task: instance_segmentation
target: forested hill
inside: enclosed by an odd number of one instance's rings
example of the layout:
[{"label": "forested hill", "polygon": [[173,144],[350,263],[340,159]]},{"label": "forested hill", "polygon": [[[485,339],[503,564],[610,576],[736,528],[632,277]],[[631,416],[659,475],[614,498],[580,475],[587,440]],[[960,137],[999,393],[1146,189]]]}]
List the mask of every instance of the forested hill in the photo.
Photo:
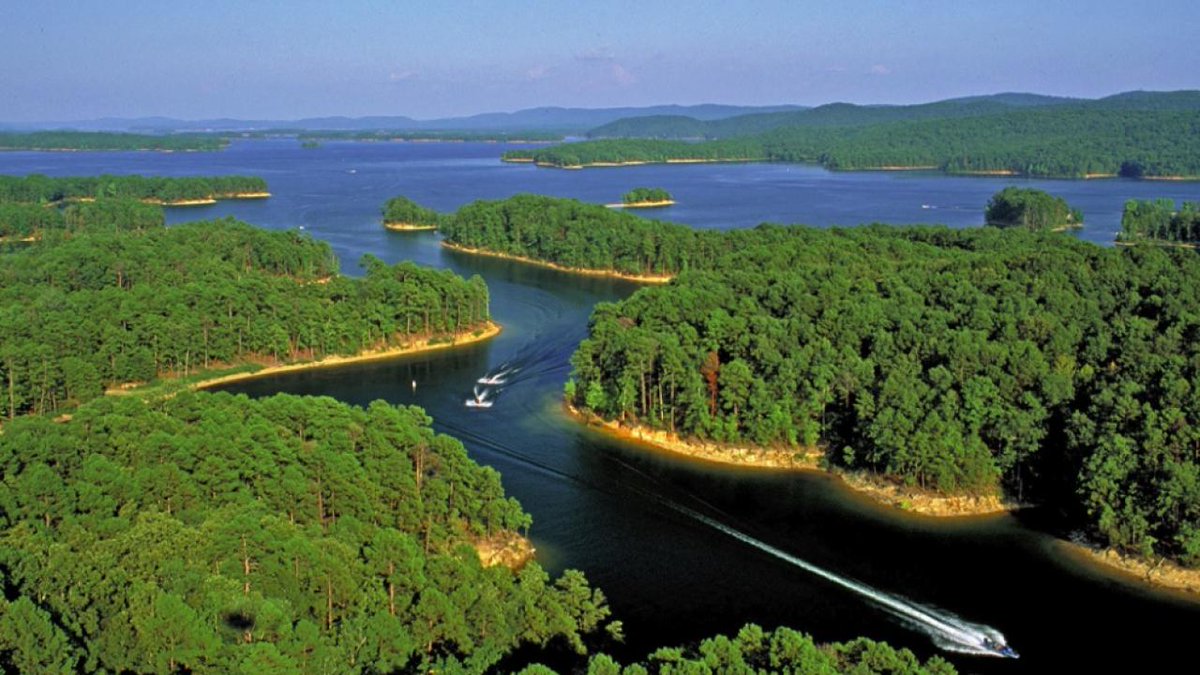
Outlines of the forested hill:
[{"label": "forested hill", "polygon": [[95,397],[112,384],[149,381],[163,374],[186,375],[207,368],[244,362],[277,362],[353,353],[390,344],[484,328],[488,319],[488,289],[480,277],[464,280],[448,271],[431,270],[408,262],[390,266],[368,256],[365,278],[355,279],[338,275],[336,261],[328,245],[294,232],[267,232],[229,219],[138,231],[86,228],[0,257],[0,398],[5,416],[54,411]]},{"label": "forested hill", "polygon": [[269,673],[485,671],[516,646],[558,643],[583,651],[585,637],[606,626],[606,600],[578,572],[568,571],[554,581],[534,562],[515,574],[505,567],[483,568],[470,546],[529,526],[531,518],[502,490],[497,472],[471,462],[459,441],[433,433],[422,410],[376,402],[364,409],[317,397],[277,396],[257,401],[225,394],[185,394],[152,404],[129,398],[103,398],[82,407],[65,424],[31,416],[6,424],[0,443],[0,664],[12,672],[224,672]]},{"label": "forested hill", "polygon": [[830,463],[942,492],[991,492],[999,488],[1018,499],[1055,503],[1105,543],[1137,554],[1170,556],[1188,565],[1200,565],[1200,484],[1189,478],[1200,471],[1200,398],[1200,353],[1190,336],[1200,332],[1200,262],[1193,252],[1144,247],[1105,249],[1061,235],[989,228],[962,230],[875,227],[840,230],[766,227],[724,234],[715,262],[682,274],[669,286],[644,289],[621,303],[596,306],[589,335],[573,358],[574,380],[567,390],[576,405],[602,416],[707,439],[783,447],[822,446]]},{"label": "forested hill", "polygon": [[43,150],[106,151],[152,150],[159,151],[213,151],[222,149],[228,144],[228,140],[218,136],[195,134],[167,135],[70,131],[43,131],[26,133],[0,132],[0,150]]},{"label": "forested hill", "polygon": [[1028,94],[1000,94],[911,105],[859,105],[844,103],[832,103],[804,110],[747,114],[715,120],[702,121],[685,116],[649,116],[624,118],[590,130],[586,136],[593,139],[606,138],[717,139],[757,134],[781,127],[804,126],[857,126],[910,120],[951,118],[998,114],[1021,108],[1064,104],[1075,100]]},{"label": "forested hill", "polygon": [[[574,167],[605,164],[684,161],[777,161],[818,163],[835,170],[928,168],[954,173],[996,173],[1051,177],[1083,177],[1101,175],[1137,177],[1200,177],[1200,93],[1183,92],[1176,94],[1147,94],[1081,104],[1027,106],[996,113],[835,124],[782,125],[765,132],[731,136],[698,143],[643,139],[599,140],[505,153],[505,160],[533,161],[545,166]],[[884,114],[868,108],[851,114],[849,106],[843,119]],[[988,106],[996,103],[968,101],[960,106]]]}]

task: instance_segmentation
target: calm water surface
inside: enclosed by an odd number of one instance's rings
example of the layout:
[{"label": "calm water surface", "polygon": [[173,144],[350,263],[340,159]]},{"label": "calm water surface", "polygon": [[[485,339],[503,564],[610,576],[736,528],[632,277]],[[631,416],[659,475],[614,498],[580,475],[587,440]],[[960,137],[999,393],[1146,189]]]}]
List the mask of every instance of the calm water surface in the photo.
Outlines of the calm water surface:
[{"label": "calm water surface", "polygon": [[[911,648],[923,657],[940,652],[967,672],[1036,672],[1170,668],[1194,657],[1190,641],[1200,627],[1200,606],[1070,561],[1053,538],[1009,516],[951,522],[907,516],[876,507],[819,474],[792,475],[714,467],[665,456],[604,438],[565,419],[558,405],[570,355],[585,332],[592,305],[627,297],[637,286],[613,280],[585,278],[443,250],[434,233],[387,233],[377,218],[383,200],[400,194],[442,211],[473,201],[529,192],[610,203],[635,186],[665,187],[680,203],[653,215],[697,227],[730,229],[770,222],[846,225],[875,221],[978,226],[987,197],[1008,184],[1047,189],[1083,210],[1088,225],[1078,236],[1101,244],[1111,243],[1126,198],[1200,199],[1200,184],[957,178],[911,173],[835,173],[799,165],[698,165],[562,171],[498,163],[498,144],[332,143],[307,151],[291,140],[238,142],[222,153],[0,153],[0,173],[194,175],[240,173],[265,177],[273,198],[167,211],[169,223],[229,215],[272,229],[302,228],[333,245],[347,273],[358,273],[357,260],[367,253],[391,262],[408,259],[486,278],[492,293],[492,313],[506,330],[492,342],[456,351],[255,380],[226,388],[256,396],[284,392],[325,395],[359,405],[379,398],[426,407],[438,429],[461,438],[475,459],[500,470],[506,487],[534,517],[533,537],[542,563],[553,571],[579,567],[606,593],[626,627],[628,656],[640,656],[653,647],[735,630],[746,622],[797,627],[824,641],[866,636]],[[944,652],[933,643],[928,621],[898,618],[863,593],[811,572],[811,565],[902,598],[944,622],[951,615],[1002,632],[1023,657],[1015,662]],[[462,405],[477,378],[503,365],[519,368],[498,391],[491,410],[469,410]]]}]

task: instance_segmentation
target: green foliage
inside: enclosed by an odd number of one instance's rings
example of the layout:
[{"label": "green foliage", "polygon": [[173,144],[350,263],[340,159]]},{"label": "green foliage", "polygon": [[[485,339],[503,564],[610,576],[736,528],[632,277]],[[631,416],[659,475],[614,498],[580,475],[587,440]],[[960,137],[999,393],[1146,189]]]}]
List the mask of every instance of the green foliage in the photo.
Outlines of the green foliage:
[{"label": "green foliage", "polygon": [[[420,337],[444,337],[478,328],[488,320],[488,289],[481,279],[464,280],[450,272],[431,270],[408,262],[390,266],[367,256],[365,278],[353,279],[337,275],[336,260],[328,246],[296,232],[267,232],[228,219],[142,231],[86,229],[0,258],[0,405],[8,418],[27,412],[52,412],[95,396],[98,386],[149,380],[166,373],[186,376],[200,370],[248,361],[295,361],[345,354]],[[82,213],[111,213],[100,201],[79,206]]]},{"label": "green foliage", "polygon": [[1191,243],[1200,241],[1200,205],[1196,202],[1184,202],[1178,210],[1174,201],[1169,199],[1152,200],[1130,200],[1125,203],[1122,218],[1122,230],[1119,235],[1119,240],[1123,242],[1135,242],[1141,240],[1147,240],[1180,243]]},{"label": "green foliage", "polygon": [[390,199],[385,203],[383,210],[383,219],[385,223],[394,223],[423,226],[435,226],[439,223],[440,217],[436,211],[421,206],[409,199],[401,196]]},{"label": "green foliage", "polygon": [[111,151],[146,150],[169,151],[213,151],[222,149],[228,144],[228,140],[217,136],[191,134],[151,135],[123,133],[62,131],[46,131],[26,133],[0,132],[0,148],[7,150],[66,150]]},{"label": "green foliage", "polygon": [[134,175],[104,175],[89,177],[50,177],[38,174],[25,176],[0,176],[0,202],[40,203],[83,200],[97,198],[126,198],[166,203],[188,200],[227,198],[249,193],[265,193],[268,185],[262,178],[241,176],[170,177],[150,177]]},{"label": "green foliage", "polygon": [[646,202],[663,202],[672,200],[672,196],[667,190],[660,188],[656,188],[638,187],[623,195],[623,202],[626,204],[634,204]]},{"label": "green foliage", "polygon": [[562,133],[535,130],[494,132],[480,131],[475,132],[446,130],[408,131],[386,130],[347,131],[327,130],[323,131],[306,131],[298,134],[299,139],[366,141],[430,141],[453,142],[489,142],[512,143],[561,141],[564,137]]},{"label": "green foliage", "polygon": [[483,568],[468,543],[529,526],[530,518],[503,491],[496,471],[473,464],[458,441],[434,433],[421,409],[374,402],[364,410],[323,398],[280,395],[260,401],[226,394],[187,393],[152,404],[130,398],[103,398],[82,407],[64,424],[33,415],[9,422],[0,436],[0,573],[9,599],[0,599],[0,668],[27,672],[149,672],[376,672],[445,670],[482,673],[518,644],[544,645],[560,640],[584,652],[583,637],[604,627],[608,614],[603,596],[574,571],[553,582],[534,562],[515,575],[506,568]]},{"label": "green foliage", "polygon": [[57,231],[72,232],[87,228],[99,228],[141,230],[161,227],[165,224],[162,206],[144,203],[136,199],[103,197],[92,201],[72,204],[61,209],[52,204],[47,204],[0,202],[0,238],[41,238],[46,232]]},{"label": "green foliage", "polygon": [[766,632],[755,624],[746,624],[734,638],[718,635],[686,648],[661,648],[642,662],[624,666],[605,654],[598,654],[589,659],[587,675],[689,674],[708,675],[716,673],[736,675],[753,675],[757,673],[788,673],[823,674],[851,673],[858,675],[891,674],[920,675],[952,675],[958,671],[949,662],[935,655],[923,664],[909,649],[899,649],[863,638],[846,643],[817,645],[810,636],[785,627]]},{"label": "green foliage", "polygon": [[1200,263],[1191,252],[1151,249],[1105,249],[1053,233],[1028,230],[865,227],[827,230],[770,226],[721,233],[644,220],[571,201],[521,195],[502,202],[476,202],[448,219],[445,235],[452,241],[577,267],[679,273],[672,285],[644,289],[621,303],[596,305],[589,335],[573,357],[574,405],[601,415],[713,440],[790,448],[822,444],[831,463],[878,472],[921,487],[950,492],[1008,492],[1020,500],[1053,500],[1068,506],[1078,522],[1112,545],[1136,552],[1166,554],[1191,565],[1200,564],[1200,464],[1191,448],[1200,442],[1200,353],[1192,336],[1200,333]]},{"label": "green foliage", "polygon": [[[747,135],[721,135],[717,140],[695,143],[667,140],[599,140],[505,153],[505,159],[527,159],[549,166],[572,167],[599,163],[664,162],[669,160],[817,162],[834,171],[902,167],[927,167],[953,173],[996,172],[1052,177],[1080,177],[1096,175],[1200,177],[1200,106],[1160,106],[1152,101],[1119,105],[1100,102],[982,110],[962,109],[983,114],[953,114],[945,110],[927,115],[898,115],[862,109],[820,113],[832,119],[780,125]],[[823,109],[797,113],[776,113],[772,115],[803,116]]]},{"label": "green foliage", "polygon": [[1046,230],[1066,229],[1082,226],[1082,214],[1077,210],[1071,209],[1062,197],[1055,197],[1039,190],[1026,188],[1007,187],[991,197],[985,211],[985,220],[988,225],[999,227],[1018,227],[1027,229]]}]

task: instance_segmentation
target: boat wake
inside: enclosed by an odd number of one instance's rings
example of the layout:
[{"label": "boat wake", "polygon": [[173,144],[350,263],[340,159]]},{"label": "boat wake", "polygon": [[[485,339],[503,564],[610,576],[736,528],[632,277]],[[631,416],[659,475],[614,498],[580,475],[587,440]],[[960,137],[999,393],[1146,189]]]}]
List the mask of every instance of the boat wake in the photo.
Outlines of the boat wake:
[{"label": "boat wake", "polygon": [[864,597],[893,615],[910,627],[929,636],[936,646],[943,650],[971,655],[1018,658],[1016,652],[1007,646],[1004,635],[994,628],[966,621],[947,611],[925,606],[885,592],[827,570],[777,548],[697,512],[677,504],[669,504],[675,509],[729,536]]}]

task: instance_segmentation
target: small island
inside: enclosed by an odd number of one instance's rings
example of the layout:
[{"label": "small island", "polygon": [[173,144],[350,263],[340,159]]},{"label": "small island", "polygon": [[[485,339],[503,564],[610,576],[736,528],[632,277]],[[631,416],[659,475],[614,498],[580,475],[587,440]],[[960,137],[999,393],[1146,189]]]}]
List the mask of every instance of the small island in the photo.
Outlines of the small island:
[{"label": "small island", "polygon": [[607,205],[611,208],[657,208],[670,206],[676,203],[668,191],[661,188],[638,187],[624,194],[621,203]]},{"label": "small island", "polygon": [[383,224],[386,229],[393,231],[427,231],[436,230],[439,224],[440,216],[436,211],[422,206],[405,197],[400,196],[391,199],[386,202],[383,209]]},{"label": "small island", "polygon": [[1062,231],[1083,227],[1083,216],[1079,210],[1071,208],[1063,199],[1035,189],[1012,187],[1008,187],[993,195],[985,209],[985,221],[988,226],[1003,228],[1018,228],[1036,230]]}]

